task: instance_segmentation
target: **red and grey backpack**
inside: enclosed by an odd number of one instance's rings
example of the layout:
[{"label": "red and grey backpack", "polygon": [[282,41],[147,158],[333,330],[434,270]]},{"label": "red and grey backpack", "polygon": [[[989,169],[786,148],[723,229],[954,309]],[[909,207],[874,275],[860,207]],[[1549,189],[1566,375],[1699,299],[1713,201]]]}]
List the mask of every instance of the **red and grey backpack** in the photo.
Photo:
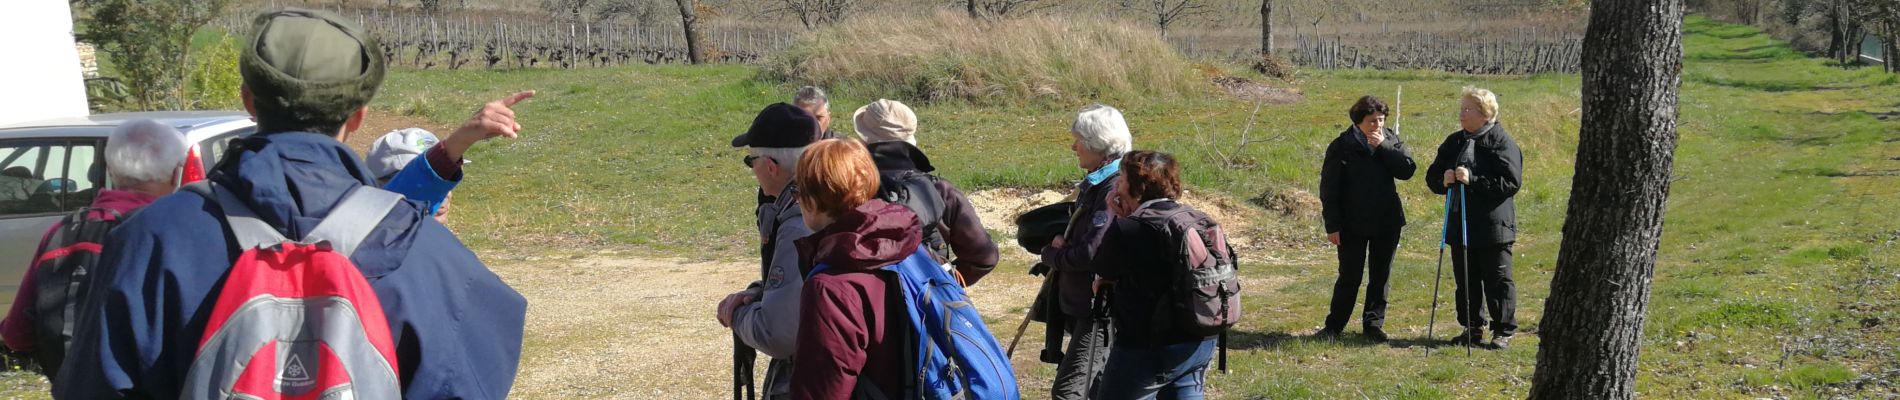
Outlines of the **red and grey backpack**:
[{"label": "red and grey backpack", "polygon": [[229,272],[216,300],[180,396],[187,399],[392,399],[402,397],[394,342],[378,298],[349,256],[403,197],[364,185],[348,195],[303,240],[290,240],[255,215],[245,203],[228,190],[213,184],[196,183],[185,188],[211,199],[222,207],[229,230],[243,251]]},{"label": "red and grey backpack", "polygon": [[[35,305],[27,311],[32,322],[35,343],[32,353],[34,359],[49,378],[54,377],[60,367],[74,332],[80,309],[91,287],[89,275],[100,261],[101,248],[108,234],[123,218],[117,211],[103,208],[85,208],[66,217],[41,250],[33,265],[34,287],[21,289],[32,291]],[[94,213],[105,214],[107,218],[91,218]]]}]

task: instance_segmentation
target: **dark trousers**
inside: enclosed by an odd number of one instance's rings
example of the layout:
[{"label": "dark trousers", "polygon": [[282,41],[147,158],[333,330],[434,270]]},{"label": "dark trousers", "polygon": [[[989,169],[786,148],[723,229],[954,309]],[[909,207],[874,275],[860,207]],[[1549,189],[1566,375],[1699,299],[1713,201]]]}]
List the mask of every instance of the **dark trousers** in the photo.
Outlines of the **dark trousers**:
[{"label": "dark trousers", "polygon": [[1469,263],[1476,267],[1468,270],[1464,246],[1452,245],[1453,271],[1457,286],[1455,297],[1458,322],[1468,330],[1482,331],[1486,324],[1486,310],[1490,318],[1489,326],[1496,336],[1508,336],[1513,334],[1517,328],[1515,313],[1516,290],[1512,275],[1513,242],[1499,244],[1472,246],[1469,250]]},{"label": "dark trousers", "polygon": [[1068,328],[1069,340],[1067,351],[1058,366],[1052,389],[1052,400],[1082,400],[1090,398],[1098,377],[1104,367],[1109,356],[1109,341],[1113,334],[1111,320],[1103,319],[1099,321],[1088,316],[1068,316],[1070,324]]},{"label": "dark trousers", "polygon": [[1368,276],[1362,325],[1368,329],[1382,327],[1386,309],[1391,267],[1400,237],[1397,231],[1388,234],[1362,235],[1342,231],[1340,244],[1336,246],[1339,262],[1339,276],[1333,288],[1330,310],[1324,325],[1326,329],[1336,331],[1342,330],[1350,319],[1355,303],[1362,276]]}]

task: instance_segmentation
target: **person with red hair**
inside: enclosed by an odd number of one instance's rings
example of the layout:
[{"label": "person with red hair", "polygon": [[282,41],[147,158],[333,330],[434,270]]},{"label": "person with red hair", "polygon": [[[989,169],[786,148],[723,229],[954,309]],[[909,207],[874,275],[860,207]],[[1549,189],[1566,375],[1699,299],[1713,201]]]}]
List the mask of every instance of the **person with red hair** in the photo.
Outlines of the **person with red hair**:
[{"label": "person with red hair", "polygon": [[[797,241],[799,274],[809,276],[805,281],[800,304],[796,354],[815,355],[795,358],[791,388],[792,399],[845,399],[874,394],[860,391],[875,391],[884,398],[900,398],[904,393],[907,323],[899,286],[886,284],[894,272],[882,268],[917,256],[923,239],[916,215],[906,207],[874,199],[880,178],[866,146],[854,140],[828,139],[809,146],[794,169],[797,203],[812,234]],[[828,266],[819,272],[812,272],[820,264]]]}]

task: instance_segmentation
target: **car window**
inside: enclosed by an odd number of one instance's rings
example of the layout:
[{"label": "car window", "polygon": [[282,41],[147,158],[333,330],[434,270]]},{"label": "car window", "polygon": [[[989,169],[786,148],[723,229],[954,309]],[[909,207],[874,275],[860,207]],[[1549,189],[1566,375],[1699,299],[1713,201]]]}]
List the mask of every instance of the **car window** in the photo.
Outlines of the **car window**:
[{"label": "car window", "polygon": [[99,141],[90,139],[41,139],[32,140],[0,141],[0,218],[63,213],[88,206],[103,181],[103,166],[97,164],[99,158]]},{"label": "car window", "polygon": [[222,157],[228,149],[231,142],[237,138],[250,135],[255,132],[255,126],[238,129],[206,139],[198,144],[202,163],[206,171],[210,171]]}]

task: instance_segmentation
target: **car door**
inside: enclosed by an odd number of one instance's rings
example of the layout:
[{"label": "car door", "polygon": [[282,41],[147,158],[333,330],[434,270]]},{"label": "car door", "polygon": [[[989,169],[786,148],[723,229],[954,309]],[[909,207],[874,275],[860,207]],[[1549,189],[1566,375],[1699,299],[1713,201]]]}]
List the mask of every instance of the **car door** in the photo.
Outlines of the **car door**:
[{"label": "car door", "polygon": [[54,223],[74,211],[88,206],[105,183],[102,152],[103,138],[36,138],[0,140],[0,309],[9,308],[26,270],[31,264],[42,237]]}]

